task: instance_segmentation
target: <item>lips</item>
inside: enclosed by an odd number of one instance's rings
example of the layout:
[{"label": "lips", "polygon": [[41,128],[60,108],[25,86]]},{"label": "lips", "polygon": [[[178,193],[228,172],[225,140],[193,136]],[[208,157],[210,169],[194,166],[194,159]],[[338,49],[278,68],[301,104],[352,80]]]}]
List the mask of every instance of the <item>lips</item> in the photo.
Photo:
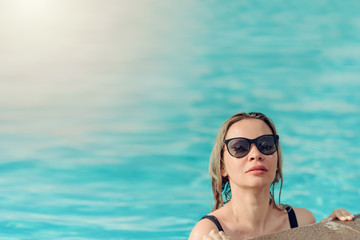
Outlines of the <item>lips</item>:
[{"label": "lips", "polygon": [[265,167],[261,165],[257,165],[259,166],[255,166],[246,171],[246,173],[256,171],[263,171],[267,172],[267,171],[266,167]]}]

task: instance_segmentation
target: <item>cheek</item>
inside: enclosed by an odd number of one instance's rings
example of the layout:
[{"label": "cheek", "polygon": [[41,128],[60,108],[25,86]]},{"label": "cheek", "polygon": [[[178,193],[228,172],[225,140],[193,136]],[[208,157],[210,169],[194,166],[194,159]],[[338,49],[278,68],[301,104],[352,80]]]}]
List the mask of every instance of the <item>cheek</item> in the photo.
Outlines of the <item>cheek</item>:
[{"label": "cheek", "polygon": [[230,175],[237,174],[242,171],[243,168],[244,170],[244,165],[245,161],[242,161],[242,159],[233,158],[232,156],[224,156],[224,171],[226,171],[227,175]]},{"label": "cheek", "polygon": [[276,169],[277,171],[278,167],[278,159],[277,154],[273,154],[275,155],[269,156],[269,162],[271,166],[272,167]]}]

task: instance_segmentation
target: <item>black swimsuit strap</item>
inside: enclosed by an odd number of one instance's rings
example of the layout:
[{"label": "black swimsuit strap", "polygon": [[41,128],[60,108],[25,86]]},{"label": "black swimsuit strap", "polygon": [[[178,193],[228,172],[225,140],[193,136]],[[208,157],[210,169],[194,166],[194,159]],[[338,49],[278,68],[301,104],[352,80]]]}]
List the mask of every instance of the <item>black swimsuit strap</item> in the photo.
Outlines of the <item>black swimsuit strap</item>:
[{"label": "black swimsuit strap", "polygon": [[286,209],[288,213],[288,216],[291,228],[295,228],[298,227],[298,223],[297,220],[296,215],[292,207],[290,206],[286,206]]},{"label": "black swimsuit strap", "polygon": [[[286,209],[288,213],[288,216],[291,228],[295,228],[298,227],[298,223],[297,220],[296,215],[292,207],[290,206],[286,206]],[[213,222],[217,227],[219,231],[224,231],[219,221],[215,216],[211,215],[207,215],[203,217],[199,220],[206,219],[207,219]]]},{"label": "black swimsuit strap", "polygon": [[220,223],[216,217],[212,215],[207,215],[203,217],[199,220],[206,219],[208,219],[214,223],[217,227],[219,231],[223,231],[224,233],[224,231]]}]

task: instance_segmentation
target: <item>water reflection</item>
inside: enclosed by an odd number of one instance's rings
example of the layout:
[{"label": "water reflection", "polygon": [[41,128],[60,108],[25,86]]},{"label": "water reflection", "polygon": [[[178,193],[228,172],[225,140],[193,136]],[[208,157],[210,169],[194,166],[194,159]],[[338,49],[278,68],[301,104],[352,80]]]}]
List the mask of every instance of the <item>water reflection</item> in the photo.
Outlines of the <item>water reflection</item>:
[{"label": "water reflection", "polygon": [[[157,239],[185,239],[195,221],[210,210],[211,188],[207,168],[207,162],[217,129],[228,116],[239,111],[261,111],[273,118],[279,130],[284,151],[285,183],[283,194],[284,202],[309,208],[320,218],[339,205],[356,211],[354,204],[359,196],[357,175],[348,172],[359,167],[357,157],[359,110],[359,69],[357,28],[359,20],[356,1],[333,5],[322,2],[311,2],[313,11],[301,3],[291,6],[286,3],[272,4],[253,2],[226,3],[214,1],[206,3],[187,1],[176,3],[161,0],[121,2],[117,1],[39,1],[25,8],[21,0],[6,3],[2,1],[0,26],[3,32],[1,40],[0,129],[1,184],[3,217],[8,236],[23,238],[33,228],[34,237],[100,239],[119,238],[130,236],[134,239],[146,237]],[[327,200],[328,194],[342,198]]]}]

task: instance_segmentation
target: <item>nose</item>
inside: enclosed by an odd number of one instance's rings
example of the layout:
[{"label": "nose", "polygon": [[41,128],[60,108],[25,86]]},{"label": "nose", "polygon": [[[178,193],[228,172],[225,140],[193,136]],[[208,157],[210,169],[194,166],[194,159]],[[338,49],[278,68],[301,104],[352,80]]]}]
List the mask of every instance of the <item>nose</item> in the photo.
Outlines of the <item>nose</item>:
[{"label": "nose", "polygon": [[262,153],[258,150],[257,146],[253,143],[252,142],[250,150],[248,156],[249,154],[249,159],[252,160],[263,160],[264,158]]}]

